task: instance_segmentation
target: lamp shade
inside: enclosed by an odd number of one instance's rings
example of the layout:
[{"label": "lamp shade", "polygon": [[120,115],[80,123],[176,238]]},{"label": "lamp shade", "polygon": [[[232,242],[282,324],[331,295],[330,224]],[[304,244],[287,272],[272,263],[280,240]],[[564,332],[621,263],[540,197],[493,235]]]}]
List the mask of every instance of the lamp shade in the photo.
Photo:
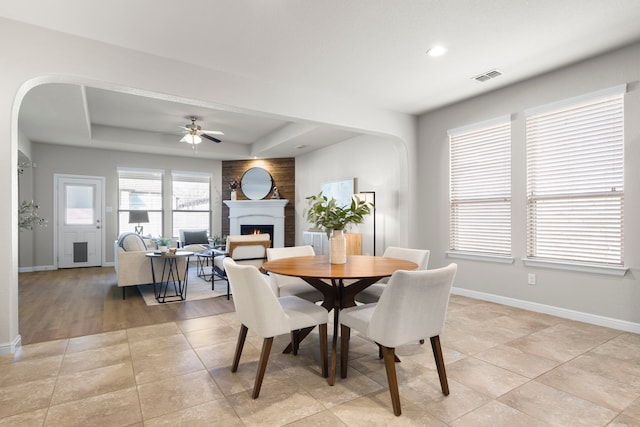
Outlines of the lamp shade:
[{"label": "lamp shade", "polygon": [[129,211],[129,223],[148,223],[149,221],[148,211],[144,210],[132,210],[134,211]]}]

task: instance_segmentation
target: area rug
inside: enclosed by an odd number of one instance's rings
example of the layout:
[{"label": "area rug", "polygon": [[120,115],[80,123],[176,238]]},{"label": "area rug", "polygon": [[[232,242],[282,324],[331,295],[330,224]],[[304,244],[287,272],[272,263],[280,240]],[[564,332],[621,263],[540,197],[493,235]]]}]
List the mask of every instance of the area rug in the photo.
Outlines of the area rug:
[{"label": "area rug", "polygon": [[[224,280],[215,280],[215,290],[211,291],[211,282],[202,279],[197,276],[195,268],[190,268],[186,296],[186,301],[191,301],[217,297],[222,296],[226,296],[227,288],[227,282]],[[147,306],[158,305],[163,305],[155,299],[153,285],[138,285],[137,287]],[[165,304],[172,303],[179,303],[186,302],[175,298],[168,298]],[[170,287],[167,293],[171,294],[174,290]]]}]

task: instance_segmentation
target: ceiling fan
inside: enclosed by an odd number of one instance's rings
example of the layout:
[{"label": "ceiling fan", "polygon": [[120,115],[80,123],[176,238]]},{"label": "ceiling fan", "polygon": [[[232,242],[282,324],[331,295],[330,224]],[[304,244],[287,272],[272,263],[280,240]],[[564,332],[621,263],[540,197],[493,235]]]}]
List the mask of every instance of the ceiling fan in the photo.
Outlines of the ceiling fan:
[{"label": "ceiling fan", "polygon": [[221,140],[210,135],[223,135],[225,134],[221,131],[202,130],[200,125],[198,125],[195,123],[197,119],[195,116],[190,117],[191,123],[180,127],[186,133],[180,141],[181,142],[185,142],[194,145],[200,144],[202,142],[202,138],[208,139],[217,143],[221,143]]}]

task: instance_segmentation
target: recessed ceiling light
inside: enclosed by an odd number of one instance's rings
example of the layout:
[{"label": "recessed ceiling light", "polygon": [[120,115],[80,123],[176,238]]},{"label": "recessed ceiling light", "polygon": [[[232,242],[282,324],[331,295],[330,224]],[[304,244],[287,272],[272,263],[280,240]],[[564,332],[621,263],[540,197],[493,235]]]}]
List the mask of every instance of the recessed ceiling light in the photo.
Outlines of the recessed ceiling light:
[{"label": "recessed ceiling light", "polygon": [[304,148],[306,146],[304,145],[296,145],[295,148],[300,149]]},{"label": "recessed ceiling light", "polygon": [[444,55],[447,51],[446,47],[440,46],[435,46],[426,51],[427,55],[432,57],[436,57]]}]

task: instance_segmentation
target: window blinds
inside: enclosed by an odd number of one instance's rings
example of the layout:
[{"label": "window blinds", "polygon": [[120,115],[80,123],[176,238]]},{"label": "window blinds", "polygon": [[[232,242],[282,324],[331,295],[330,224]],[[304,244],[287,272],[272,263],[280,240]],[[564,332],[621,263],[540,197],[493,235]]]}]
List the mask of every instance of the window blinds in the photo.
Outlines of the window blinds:
[{"label": "window blinds", "polygon": [[623,256],[624,110],[624,86],[612,90],[527,113],[526,121],[528,202],[527,207],[527,256],[573,262],[623,265]]},{"label": "window blinds", "polygon": [[449,131],[450,147],[450,250],[497,255],[511,255],[511,129],[509,116],[481,124]]},{"label": "window blinds", "polygon": [[210,230],[211,217],[210,204],[210,174],[172,171],[172,206],[173,210],[172,215],[173,233],[176,237],[181,229],[201,229]]}]

